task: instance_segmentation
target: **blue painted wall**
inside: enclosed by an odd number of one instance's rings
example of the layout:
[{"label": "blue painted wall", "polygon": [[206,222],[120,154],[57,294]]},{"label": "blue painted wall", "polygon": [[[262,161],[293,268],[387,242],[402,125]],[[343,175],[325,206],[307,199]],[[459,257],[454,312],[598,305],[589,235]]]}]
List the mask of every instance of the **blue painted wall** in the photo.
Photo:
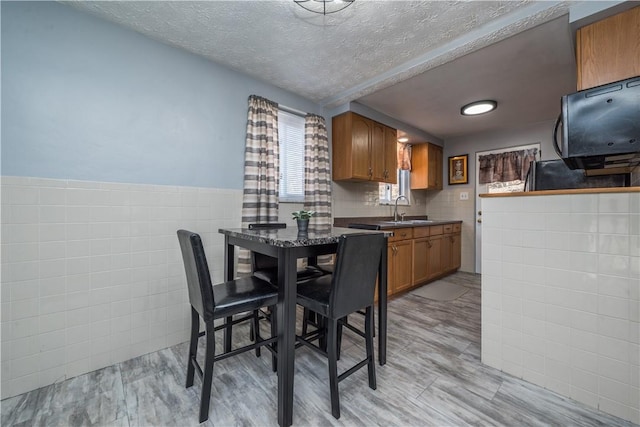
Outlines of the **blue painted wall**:
[{"label": "blue painted wall", "polygon": [[317,104],[184,51],[160,43],[134,32],[54,2],[1,2],[2,103],[2,175],[117,182],[177,185],[241,189],[243,185],[243,169],[248,95],[256,94],[296,109],[320,114],[323,110]]}]

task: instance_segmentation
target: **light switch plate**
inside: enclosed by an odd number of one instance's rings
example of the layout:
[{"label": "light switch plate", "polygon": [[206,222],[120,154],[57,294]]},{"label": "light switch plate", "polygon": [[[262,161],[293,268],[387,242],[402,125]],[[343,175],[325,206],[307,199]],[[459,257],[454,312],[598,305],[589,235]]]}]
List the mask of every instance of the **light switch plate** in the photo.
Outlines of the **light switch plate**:
[{"label": "light switch plate", "polygon": [[469,200],[469,193],[467,192],[461,192],[460,195],[460,200]]}]

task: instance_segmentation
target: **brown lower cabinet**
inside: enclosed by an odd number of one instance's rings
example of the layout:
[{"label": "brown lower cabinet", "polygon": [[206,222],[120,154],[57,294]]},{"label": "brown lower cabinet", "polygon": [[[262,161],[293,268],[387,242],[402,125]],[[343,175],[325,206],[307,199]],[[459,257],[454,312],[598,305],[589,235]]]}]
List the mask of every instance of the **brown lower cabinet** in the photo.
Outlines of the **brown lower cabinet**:
[{"label": "brown lower cabinet", "polygon": [[419,286],[454,272],[460,267],[461,253],[460,235],[461,223],[451,223],[442,225],[394,229],[394,236],[389,238],[388,249],[388,294],[393,295]]},{"label": "brown lower cabinet", "polygon": [[410,288],[413,284],[412,273],[413,230],[410,228],[394,229],[394,236],[389,238],[388,247],[388,294],[392,294],[400,292]]}]

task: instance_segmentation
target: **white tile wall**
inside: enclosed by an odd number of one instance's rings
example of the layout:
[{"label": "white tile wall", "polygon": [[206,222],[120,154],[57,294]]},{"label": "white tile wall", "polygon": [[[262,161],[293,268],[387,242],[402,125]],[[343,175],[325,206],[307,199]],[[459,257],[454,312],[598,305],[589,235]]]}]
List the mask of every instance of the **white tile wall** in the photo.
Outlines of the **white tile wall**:
[{"label": "white tile wall", "polygon": [[[488,198],[483,199],[482,362],[634,423],[640,423],[640,345],[640,274],[638,270],[640,263],[640,192],[625,193]],[[536,248],[537,252],[522,252],[529,247]]]},{"label": "white tile wall", "polygon": [[224,240],[217,228],[239,226],[242,198],[241,190],[73,181],[19,177],[2,177],[1,194],[2,209],[1,282],[1,397],[5,398],[188,340],[188,299],[181,257],[175,232],[181,227],[201,233],[214,282],[223,279]]}]

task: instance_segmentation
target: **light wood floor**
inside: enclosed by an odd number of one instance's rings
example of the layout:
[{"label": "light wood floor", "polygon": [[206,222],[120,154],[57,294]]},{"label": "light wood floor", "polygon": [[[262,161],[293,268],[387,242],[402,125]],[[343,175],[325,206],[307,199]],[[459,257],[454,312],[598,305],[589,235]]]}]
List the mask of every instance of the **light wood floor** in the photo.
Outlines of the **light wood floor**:
[{"label": "light wood floor", "polygon": [[[480,364],[480,279],[477,275],[458,273],[445,280],[469,287],[469,291],[455,301],[437,302],[411,293],[391,301],[389,305],[389,345],[388,364],[377,368],[377,390],[368,389],[365,368],[340,383],[342,417],[337,421],[331,416],[326,359],[303,347],[296,354],[294,426],[461,426],[466,425],[541,426],[630,426],[634,425]],[[64,426],[97,425],[120,426],[197,426],[200,383],[196,376],[195,387],[184,389],[187,345],[181,345],[140,357],[53,385],[2,401],[1,426]],[[209,426],[276,426],[276,375],[271,371],[269,353],[265,351],[260,359],[250,352],[221,362],[215,366]],[[365,353],[357,336],[345,335],[339,369],[345,370]],[[236,337],[247,336],[247,330],[238,327]],[[352,316],[353,323],[362,323],[358,316]]]}]

